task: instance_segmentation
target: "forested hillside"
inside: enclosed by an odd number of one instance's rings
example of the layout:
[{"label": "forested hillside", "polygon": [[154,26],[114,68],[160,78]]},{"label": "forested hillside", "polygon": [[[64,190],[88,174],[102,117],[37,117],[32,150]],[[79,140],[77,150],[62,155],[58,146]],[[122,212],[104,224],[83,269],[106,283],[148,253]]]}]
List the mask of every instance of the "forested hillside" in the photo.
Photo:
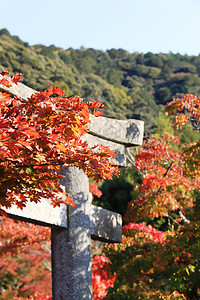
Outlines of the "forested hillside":
[{"label": "forested hillside", "polygon": [[150,52],[145,54],[141,53],[130,53],[122,49],[112,49],[105,52],[91,48],[87,49],[83,48],[77,50],[70,48],[66,50],[56,47],[52,45],[48,47],[40,44],[31,46],[26,42],[21,41],[19,37],[11,35],[5,28],[0,31],[0,71],[7,69],[12,73],[20,72],[24,74],[24,83],[33,88],[40,90],[47,88],[51,85],[55,85],[64,89],[66,96],[79,95],[86,100],[91,100],[96,99],[106,104],[107,108],[104,111],[104,115],[109,117],[122,119],[131,118],[142,119],[146,125],[146,133],[155,132],[159,113],[164,105],[173,98],[182,96],[186,93],[200,94],[200,56],[183,56],[179,54],[154,54]]}]

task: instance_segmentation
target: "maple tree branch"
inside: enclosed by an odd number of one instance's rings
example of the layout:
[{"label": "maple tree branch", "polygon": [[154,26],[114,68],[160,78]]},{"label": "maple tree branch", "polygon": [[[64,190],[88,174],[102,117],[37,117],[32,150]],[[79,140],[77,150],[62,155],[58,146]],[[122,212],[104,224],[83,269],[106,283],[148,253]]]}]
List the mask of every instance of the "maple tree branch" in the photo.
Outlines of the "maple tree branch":
[{"label": "maple tree branch", "polygon": [[170,277],[168,276],[158,276],[151,274],[143,273],[140,275],[144,275],[154,279],[158,280],[161,279],[159,280],[163,279],[166,279]]},{"label": "maple tree branch", "polygon": [[171,168],[174,163],[174,161],[172,161],[168,167],[166,171],[163,176],[164,177],[166,177]]},{"label": "maple tree branch", "polygon": [[180,217],[183,221],[185,223],[190,223],[190,220],[187,219],[179,208],[178,207],[177,211]]},{"label": "maple tree branch", "polygon": [[190,151],[191,151],[192,148],[196,147],[200,147],[200,141],[196,142],[196,145],[195,146],[193,145],[187,149],[183,151],[181,155],[182,155]]},{"label": "maple tree branch", "polygon": [[128,154],[127,159],[128,157],[128,160],[133,164],[131,165],[135,166],[135,158],[131,153],[129,149],[127,148],[126,150]]},{"label": "maple tree branch", "polygon": [[[38,164],[32,165],[34,164],[22,164],[24,165],[20,164],[16,165],[13,164],[15,168],[19,168],[23,169],[24,168],[39,167],[46,166],[50,166],[52,165],[57,166],[66,164],[66,162],[61,161],[58,163],[54,162],[48,163]],[[69,164],[67,165],[69,166],[73,164],[71,163]]]},{"label": "maple tree branch", "polygon": [[[174,162],[173,160],[168,167],[166,171],[163,176],[164,177],[166,177],[172,166]],[[157,191],[153,193],[153,197],[154,196],[158,195],[159,192],[163,190],[163,187],[159,187]]]},{"label": "maple tree branch", "polygon": [[[126,150],[128,154],[127,156],[126,156],[130,163],[135,167],[135,158],[131,153],[129,149],[127,148]],[[144,174],[141,172],[141,171],[137,169],[138,173],[141,175],[142,179]]]}]

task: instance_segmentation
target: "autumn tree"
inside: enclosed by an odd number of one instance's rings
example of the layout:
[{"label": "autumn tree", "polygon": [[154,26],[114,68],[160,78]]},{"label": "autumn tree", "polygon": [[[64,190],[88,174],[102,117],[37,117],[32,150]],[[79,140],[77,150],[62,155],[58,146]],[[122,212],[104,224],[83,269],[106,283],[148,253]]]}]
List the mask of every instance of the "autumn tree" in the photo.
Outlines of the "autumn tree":
[{"label": "autumn tree", "polygon": [[[200,239],[199,231],[200,221],[199,214],[200,192],[199,141],[186,145],[179,145],[179,138],[166,135],[156,139],[152,137],[144,142],[143,147],[135,157],[135,167],[143,175],[143,182],[135,187],[139,193],[138,198],[130,203],[125,218],[127,224],[123,228],[123,240],[121,245],[107,245],[104,253],[111,262],[110,266],[112,273],[117,275],[113,289],[109,289],[106,299],[199,299],[200,295],[199,283]],[[189,122],[194,129],[199,130],[200,112],[200,98],[192,95],[186,95],[181,99],[176,99],[167,105],[166,110],[175,114],[175,121],[174,125],[180,127]],[[153,226],[162,218],[168,222],[165,231],[156,230]]]},{"label": "autumn tree", "polygon": [[[51,203],[54,207],[63,203],[70,205],[74,205],[73,201],[67,193],[63,200],[63,189],[60,184],[61,172],[61,167],[70,166],[75,166],[84,171],[86,175],[96,181],[100,181],[106,178],[112,179],[112,174],[118,174],[117,168],[108,159],[116,154],[107,147],[96,145],[89,148],[87,142],[81,140],[82,135],[88,132],[88,126],[91,110],[95,116],[103,115],[97,110],[105,106],[95,101],[86,103],[78,97],[65,98],[60,88],[50,88],[42,92],[36,92],[26,101],[1,91],[0,92],[0,213],[6,215],[4,210],[14,204],[19,208],[25,207],[28,200],[38,203],[43,197],[51,199]],[[1,262],[1,289],[2,299],[30,296],[37,289],[37,294],[30,299],[50,299],[49,293],[50,281],[50,272],[48,272],[50,256],[48,243],[50,237],[48,229],[36,227],[30,224],[22,224],[11,220],[0,218],[1,231],[0,240]],[[0,84],[8,88],[18,83],[23,74],[16,75],[10,78],[6,75],[10,74],[6,71],[0,74]],[[37,280],[42,282],[37,288]],[[19,266],[21,261],[24,267]]]},{"label": "autumn tree", "polygon": [[32,296],[32,299],[44,300],[51,299],[51,251],[50,232],[50,228],[45,227],[23,222],[1,217],[0,222],[0,287],[1,299],[25,299],[28,297]]},{"label": "autumn tree", "polygon": [[[55,206],[63,202],[67,204],[74,205],[72,200],[67,194],[65,200],[60,196],[64,193],[59,182],[60,176],[61,166],[76,166],[84,171],[87,176],[92,178],[97,181],[107,178],[112,178],[113,173],[117,174],[117,169],[109,160],[110,156],[115,156],[114,151],[99,144],[89,148],[87,142],[81,140],[82,135],[88,132],[88,123],[90,123],[90,109],[93,108],[95,116],[102,115],[97,109],[105,106],[95,101],[86,104],[80,97],[74,97],[67,99],[60,88],[55,88],[51,87],[43,92],[38,92],[34,94],[26,101],[3,92],[0,92],[0,153],[1,157],[0,164],[0,209],[6,208],[14,204],[21,208],[25,206],[28,200],[33,201],[37,203],[43,197],[51,199],[52,205]],[[22,74],[15,75],[11,79],[7,78],[8,72],[1,72],[0,83],[8,88],[13,84],[17,84]]]}]

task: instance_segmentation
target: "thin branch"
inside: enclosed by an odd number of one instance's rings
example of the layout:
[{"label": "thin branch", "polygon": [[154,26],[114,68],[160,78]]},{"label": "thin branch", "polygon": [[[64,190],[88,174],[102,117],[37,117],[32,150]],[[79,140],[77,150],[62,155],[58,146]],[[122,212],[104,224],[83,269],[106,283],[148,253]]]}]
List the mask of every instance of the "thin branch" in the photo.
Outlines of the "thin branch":
[{"label": "thin branch", "polygon": [[178,212],[180,217],[183,221],[185,223],[190,223],[190,220],[187,219],[181,211],[180,209],[177,209],[177,213]]},{"label": "thin branch", "polygon": [[158,276],[151,274],[143,273],[140,275],[144,275],[157,280],[158,278],[158,280],[161,279],[166,279],[170,277],[168,276]]},{"label": "thin branch", "polygon": [[[128,155],[126,156],[130,163],[135,167],[135,158],[131,153],[129,149],[127,147],[126,151],[127,150]],[[141,172],[141,171],[137,169],[138,173],[141,175],[142,179],[144,174]]]}]

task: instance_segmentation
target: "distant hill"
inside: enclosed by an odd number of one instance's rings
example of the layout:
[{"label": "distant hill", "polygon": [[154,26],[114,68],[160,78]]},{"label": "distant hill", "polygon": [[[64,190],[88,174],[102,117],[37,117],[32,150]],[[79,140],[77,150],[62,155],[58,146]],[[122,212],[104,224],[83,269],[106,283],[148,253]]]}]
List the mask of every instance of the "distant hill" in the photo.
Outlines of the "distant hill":
[{"label": "distant hill", "polygon": [[200,94],[200,56],[191,56],[176,54],[154,54],[150,52],[145,54],[141,53],[130,53],[122,49],[112,49],[105,52],[98,50],[81,48],[80,50],[70,48],[66,50],[52,45],[48,47],[40,44],[31,46],[26,42],[21,41],[19,37],[11,35],[6,29],[0,30],[0,71],[7,69],[13,74],[19,72],[24,74],[23,82],[34,89],[41,90],[48,88],[51,85],[62,87],[67,97],[74,94],[79,95],[88,101],[95,99],[106,104],[107,108],[104,111],[105,116],[122,119],[133,118],[144,120],[146,125],[146,133],[154,133],[157,125],[157,118],[164,105],[175,97],[180,97],[186,93]]}]

